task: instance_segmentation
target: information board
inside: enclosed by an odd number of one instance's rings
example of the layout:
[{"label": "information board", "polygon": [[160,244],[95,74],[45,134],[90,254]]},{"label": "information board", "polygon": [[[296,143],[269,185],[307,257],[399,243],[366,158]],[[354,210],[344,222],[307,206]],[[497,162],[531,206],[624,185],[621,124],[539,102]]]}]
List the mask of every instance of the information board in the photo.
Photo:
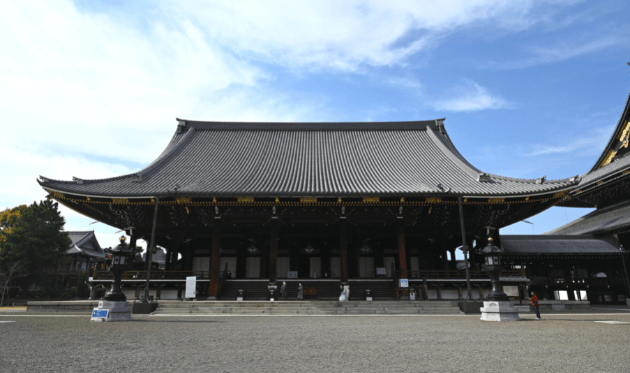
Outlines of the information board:
[{"label": "information board", "polygon": [[94,309],[92,314],[92,318],[107,318],[109,310],[107,309]]},{"label": "information board", "polygon": [[196,276],[190,276],[186,278],[185,298],[196,298]]},{"label": "information board", "polygon": [[287,274],[287,278],[298,278],[298,272],[296,271],[288,271]]},{"label": "information board", "polygon": [[380,275],[385,276],[387,275],[387,271],[386,268],[382,267],[377,267],[376,270],[376,275]]},{"label": "information board", "polygon": [[399,279],[399,287],[402,288],[408,288],[409,286],[408,279]]}]

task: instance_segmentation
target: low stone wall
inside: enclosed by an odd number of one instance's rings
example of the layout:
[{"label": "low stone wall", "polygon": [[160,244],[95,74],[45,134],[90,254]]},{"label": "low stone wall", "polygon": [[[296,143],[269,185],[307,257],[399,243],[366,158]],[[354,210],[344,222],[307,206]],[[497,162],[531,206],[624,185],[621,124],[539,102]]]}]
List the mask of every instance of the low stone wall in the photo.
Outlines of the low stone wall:
[{"label": "low stone wall", "polygon": [[29,301],[27,304],[27,312],[70,312],[91,313],[93,309],[98,307],[99,301]]}]

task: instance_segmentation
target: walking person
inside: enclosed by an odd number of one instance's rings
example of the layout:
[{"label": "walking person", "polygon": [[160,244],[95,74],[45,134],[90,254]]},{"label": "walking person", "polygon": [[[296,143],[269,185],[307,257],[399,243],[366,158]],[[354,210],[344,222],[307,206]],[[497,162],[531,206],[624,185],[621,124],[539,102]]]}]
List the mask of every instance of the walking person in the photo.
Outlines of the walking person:
[{"label": "walking person", "polygon": [[282,287],[281,285],[281,290],[282,300],[285,301],[287,296],[286,289],[286,282],[283,282]]},{"label": "walking person", "polygon": [[303,287],[300,282],[298,288],[297,300],[303,300]]},{"label": "walking person", "polygon": [[531,297],[529,298],[531,302],[531,304],[536,314],[536,320],[541,320],[541,317],[539,311],[539,305],[538,298],[534,292],[531,292]]}]

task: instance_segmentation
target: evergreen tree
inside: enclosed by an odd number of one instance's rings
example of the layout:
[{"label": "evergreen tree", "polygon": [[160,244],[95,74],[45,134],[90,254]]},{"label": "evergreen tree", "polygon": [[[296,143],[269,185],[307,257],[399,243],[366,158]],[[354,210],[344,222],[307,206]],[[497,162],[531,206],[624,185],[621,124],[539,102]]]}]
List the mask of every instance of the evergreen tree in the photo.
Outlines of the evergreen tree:
[{"label": "evergreen tree", "polygon": [[20,263],[31,282],[37,282],[45,277],[57,264],[58,259],[65,253],[71,243],[67,234],[63,231],[65,220],[58,210],[58,203],[47,200],[36,202],[29,206],[21,205],[12,209],[8,209],[0,213],[0,271],[4,271],[16,262]]}]

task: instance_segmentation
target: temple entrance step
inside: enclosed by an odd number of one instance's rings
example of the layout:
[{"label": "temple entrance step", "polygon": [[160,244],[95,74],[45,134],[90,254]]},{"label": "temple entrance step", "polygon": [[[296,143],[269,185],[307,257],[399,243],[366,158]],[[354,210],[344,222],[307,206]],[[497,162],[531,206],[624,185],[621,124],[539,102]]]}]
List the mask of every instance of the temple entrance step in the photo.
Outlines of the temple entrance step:
[{"label": "temple entrance step", "polygon": [[253,301],[238,302],[232,301],[197,301],[191,302],[173,301],[159,302],[159,308],[152,314],[157,315],[183,315],[187,314],[204,315],[232,314],[237,315],[349,315],[389,314],[393,315],[436,314],[451,314],[455,315],[462,314],[456,302],[442,301],[398,301],[370,302],[360,301],[338,302],[314,301],[259,302]]},{"label": "temple entrance step", "polygon": [[[287,299],[293,300],[297,298],[298,288],[298,284],[301,283],[306,293],[305,298],[312,299],[320,299],[337,300],[341,292],[339,280],[315,279],[281,279],[276,282],[277,286],[277,291],[276,295],[277,299],[281,299],[280,288],[283,282],[286,282]],[[268,286],[268,280],[259,280],[233,279],[231,280],[225,280],[222,285],[220,297],[221,300],[236,300],[240,290],[244,290],[247,300],[267,300],[269,295]],[[308,295],[310,289],[315,289],[315,295]]]},{"label": "temple entrance step", "polygon": [[248,299],[266,300],[269,294],[268,287],[268,280],[225,280],[221,287],[220,299],[231,300],[236,300],[240,289],[245,290]]},{"label": "temple entrance step", "polygon": [[387,280],[353,280],[349,281],[350,289],[350,300],[364,300],[365,296],[366,290],[370,290],[370,294],[374,300],[393,300],[395,297],[395,284],[393,280],[389,279]]},{"label": "temple entrance step", "polygon": [[[281,299],[280,287],[286,281],[287,299],[292,300],[296,299],[298,290],[298,284],[301,283],[305,292],[305,299],[330,300],[338,300],[341,292],[340,284],[340,280],[334,279],[280,279],[276,281],[277,287],[276,299]],[[240,290],[244,290],[246,300],[267,300],[269,295],[268,286],[268,280],[264,279],[259,280],[237,279],[227,279],[222,284],[220,296],[220,300],[236,300]],[[369,290],[373,300],[395,300],[395,283],[392,279],[372,280],[353,279],[349,281],[350,289],[350,300],[365,300],[366,290]],[[309,295],[309,293],[314,293],[314,295]]]}]

